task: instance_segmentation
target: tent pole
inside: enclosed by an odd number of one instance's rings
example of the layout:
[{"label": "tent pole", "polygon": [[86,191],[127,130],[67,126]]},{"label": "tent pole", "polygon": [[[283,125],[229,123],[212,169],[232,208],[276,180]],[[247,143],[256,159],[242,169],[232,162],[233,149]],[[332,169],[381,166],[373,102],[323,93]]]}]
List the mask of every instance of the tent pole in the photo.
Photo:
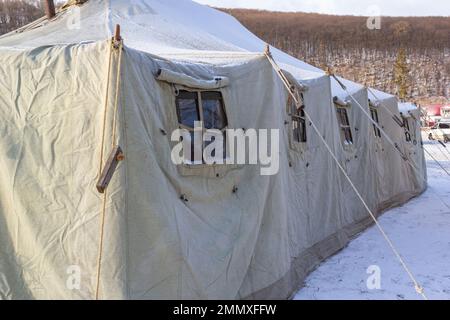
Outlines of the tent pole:
[{"label": "tent pole", "polygon": [[114,39],[116,41],[121,41],[121,29],[119,24],[117,24],[115,28]]},{"label": "tent pole", "polygon": [[55,7],[53,0],[44,0],[44,6],[46,14],[46,15],[49,20],[56,16]]}]

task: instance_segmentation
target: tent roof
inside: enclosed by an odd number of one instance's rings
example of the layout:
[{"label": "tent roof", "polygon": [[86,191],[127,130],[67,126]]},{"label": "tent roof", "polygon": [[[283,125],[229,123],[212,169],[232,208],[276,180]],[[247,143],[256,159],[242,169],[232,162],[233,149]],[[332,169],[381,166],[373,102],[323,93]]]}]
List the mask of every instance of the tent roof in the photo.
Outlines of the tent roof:
[{"label": "tent roof", "polygon": [[[0,48],[29,49],[42,46],[101,41],[112,37],[116,23],[120,25],[127,47],[175,60],[198,61],[212,63],[237,63],[254,54],[260,54],[264,51],[265,43],[248,30],[233,17],[221,11],[187,0],[90,0],[82,5],[69,7],[59,12],[55,18],[50,21],[43,18],[26,27],[0,37]],[[324,76],[324,71],[291,56],[273,47],[272,54],[277,62],[300,79],[311,79]],[[341,79],[351,93],[361,90],[363,86],[348,80]],[[333,95],[345,97],[345,93],[336,82],[332,81]]]},{"label": "tent roof", "polygon": [[[120,25],[127,46],[139,50],[175,60],[195,60],[207,61],[217,59],[226,55],[230,59],[251,53],[263,53],[266,44],[254,35],[244,27],[233,17],[220,11],[196,3],[189,0],[91,0],[80,6],[72,6],[62,11],[51,22],[44,18],[21,30],[12,32],[0,38],[0,47],[4,47],[20,49],[28,49],[42,46],[100,41],[110,38],[113,34],[116,23]],[[272,49],[275,58],[280,62],[293,66],[297,69],[303,71],[305,77],[315,77],[323,75],[323,71],[290,56],[276,49]]]},{"label": "tent roof", "polygon": [[418,109],[418,106],[412,103],[408,102],[403,102],[405,103],[399,103],[399,111],[406,114],[410,111],[413,111]]}]

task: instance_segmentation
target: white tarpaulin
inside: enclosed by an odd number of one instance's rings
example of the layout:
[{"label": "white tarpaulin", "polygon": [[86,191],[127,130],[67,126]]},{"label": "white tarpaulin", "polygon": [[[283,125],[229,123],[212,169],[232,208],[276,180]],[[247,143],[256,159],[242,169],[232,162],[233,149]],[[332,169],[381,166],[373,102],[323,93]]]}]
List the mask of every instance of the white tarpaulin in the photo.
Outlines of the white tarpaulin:
[{"label": "white tarpaulin", "polygon": [[[203,299],[287,298],[297,290],[305,276],[321,261],[346,245],[351,237],[369,225],[372,221],[309,122],[314,122],[332,151],[339,159],[373,211],[378,214],[389,207],[398,205],[423,192],[425,171],[418,120],[409,120],[415,131],[414,140],[406,141],[404,131],[384,108],[378,107],[379,123],[403,152],[408,154],[419,170],[414,170],[383,137],[377,137],[368,117],[333,79],[315,68],[275,50],[274,57],[302,91],[305,108],[312,119],[306,123],[307,142],[299,145],[292,141],[292,120],[287,111],[289,95],[269,61],[263,54],[263,43],[224,13],[186,1],[125,0],[109,1],[91,0],[81,6],[71,6],[55,18],[0,38],[0,161],[2,169],[0,195],[0,299],[92,299],[97,296],[102,299]],[[176,165],[171,160],[171,133],[179,127],[176,106],[177,85],[197,89],[212,88],[222,94],[229,128],[279,129],[279,173],[269,176],[260,175],[260,165],[228,165],[198,166]],[[96,183],[113,145],[120,145],[125,156],[116,169],[105,194],[98,193]],[[348,115],[353,137],[353,145],[344,145],[333,96],[349,102]],[[120,23],[125,44],[121,59],[120,83],[116,82],[120,50],[113,50],[111,71],[108,78],[110,39],[115,23]],[[349,92],[369,115],[369,94],[366,88],[346,81]],[[400,117],[395,97],[380,93],[380,103]],[[80,287],[70,286],[73,273],[80,276]],[[164,81],[156,79],[159,70],[164,70]]]}]

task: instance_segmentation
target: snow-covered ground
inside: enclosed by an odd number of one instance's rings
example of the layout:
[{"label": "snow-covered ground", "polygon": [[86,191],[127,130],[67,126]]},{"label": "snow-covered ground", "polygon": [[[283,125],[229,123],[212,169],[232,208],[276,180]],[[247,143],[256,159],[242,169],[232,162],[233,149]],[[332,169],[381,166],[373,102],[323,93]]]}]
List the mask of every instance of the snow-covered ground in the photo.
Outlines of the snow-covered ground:
[{"label": "snow-covered ground", "polygon": [[[429,188],[423,195],[398,208],[386,212],[379,220],[383,228],[391,239],[419,282],[424,288],[426,296],[430,299],[450,299],[450,209],[443,204],[439,197],[450,207],[450,178],[427,154],[427,160]],[[422,299],[415,291],[412,283],[376,227],[371,227],[355,239],[343,250],[327,260],[305,280],[305,285],[295,296],[295,300],[315,299]],[[436,143],[431,142],[424,139],[426,149],[435,157],[450,171],[450,143],[445,149]],[[371,275],[366,272],[370,266],[378,266],[380,273],[380,289],[368,289],[367,280]]]}]

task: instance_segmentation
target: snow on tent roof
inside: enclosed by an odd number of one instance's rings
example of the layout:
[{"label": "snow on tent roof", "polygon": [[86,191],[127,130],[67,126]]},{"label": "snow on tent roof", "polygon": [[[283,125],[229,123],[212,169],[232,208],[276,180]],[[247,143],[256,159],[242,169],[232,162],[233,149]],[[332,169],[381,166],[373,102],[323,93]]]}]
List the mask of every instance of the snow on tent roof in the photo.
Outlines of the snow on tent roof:
[{"label": "snow on tent roof", "polygon": [[[5,47],[19,49],[28,49],[42,46],[88,42],[101,41],[111,37],[116,24],[120,24],[127,46],[142,51],[157,55],[174,59],[211,59],[219,52],[224,52],[237,54],[262,53],[265,47],[265,43],[250,32],[233,17],[220,11],[186,0],[91,0],[80,6],[71,6],[63,10],[51,21],[43,18],[22,29],[0,37],[0,47]],[[324,75],[323,71],[290,56],[277,49],[272,49],[272,53],[278,62],[294,67],[298,75],[307,78],[316,78]]]},{"label": "snow on tent roof", "polygon": [[[337,96],[342,99],[346,99],[348,95],[346,91],[347,90],[350,94],[351,94],[360,90],[364,89],[364,86],[343,78],[341,77],[337,77],[339,81],[339,82],[336,79],[332,78],[331,83],[331,87],[333,95],[333,96]],[[341,84],[346,87],[346,90],[344,90],[341,85]],[[340,85],[339,83],[340,81],[341,83]]]},{"label": "snow on tent roof", "polygon": [[[111,37],[116,24],[120,24],[127,46],[135,49],[175,60],[210,61],[219,58],[218,52],[227,53],[231,59],[237,59],[238,54],[263,53],[266,44],[247,29],[233,17],[221,11],[187,0],[90,0],[79,6],[70,6],[60,11],[52,21],[43,18],[26,27],[0,37],[0,47],[27,49],[43,46],[101,41]],[[318,78],[324,75],[324,71],[291,56],[273,47],[271,52],[277,62],[300,79]],[[362,85],[340,78],[350,93],[363,89]],[[333,96],[346,97],[345,93],[336,81],[332,81]],[[384,93],[378,93],[384,98],[393,97]]]},{"label": "snow on tent roof", "polygon": [[410,111],[418,110],[416,109],[418,108],[415,104],[408,102],[404,102],[406,103],[399,103],[399,111],[402,113],[406,114]]},{"label": "snow on tent roof", "polygon": [[378,90],[373,88],[369,88],[369,99],[375,101],[379,100],[383,100],[395,98],[395,96]]}]

